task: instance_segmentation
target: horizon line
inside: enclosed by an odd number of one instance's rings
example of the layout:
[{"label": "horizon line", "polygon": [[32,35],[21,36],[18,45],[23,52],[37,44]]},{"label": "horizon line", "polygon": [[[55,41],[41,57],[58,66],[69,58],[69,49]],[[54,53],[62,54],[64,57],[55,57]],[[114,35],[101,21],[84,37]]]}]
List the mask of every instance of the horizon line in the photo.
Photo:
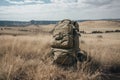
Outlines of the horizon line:
[{"label": "horizon line", "polygon": [[[30,20],[0,20],[1,21],[18,21],[25,22],[29,22],[33,20],[34,21],[60,21],[65,19],[55,20],[43,20],[45,19],[41,20],[36,20],[32,19]],[[85,20],[119,20],[120,18],[105,18],[101,19],[78,19],[73,21],[77,21],[82,20],[80,21]],[[72,20],[74,19],[69,19]]]}]

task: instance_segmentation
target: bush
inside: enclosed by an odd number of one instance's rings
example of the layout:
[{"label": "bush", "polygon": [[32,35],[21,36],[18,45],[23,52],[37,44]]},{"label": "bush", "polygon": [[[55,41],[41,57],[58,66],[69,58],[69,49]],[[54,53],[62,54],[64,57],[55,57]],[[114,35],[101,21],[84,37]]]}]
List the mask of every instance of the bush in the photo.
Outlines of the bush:
[{"label": "bush", "polygon": [[30,30],[21,29],[18,31],[25,31],[26,32]]},{"label": "bush", "polygon": [[115,32],[120,32],[120,30],[115,30]]},{"label": "bush", "polygon": [[79,32],[85,34],[87,32],[83,31],[81,31]]},{"label": "bush", "polygon": [[1,30],[4,30],[2,27]]},{"label": "bush", "polygon": [[109,33],[114,32],[113,30],[111,31],[105,31],[105,33]]},{"label": "bush", "polygon": [[85,41],[81,40],[80,43],[85,44]]},{"label": "bush", "polygon": [[103,38],[103,36],[101,35],[96,36],[99,38]]},{"label": "bush", "polygon": [[92,33],[104,33],[101,31],[92,31]]}]

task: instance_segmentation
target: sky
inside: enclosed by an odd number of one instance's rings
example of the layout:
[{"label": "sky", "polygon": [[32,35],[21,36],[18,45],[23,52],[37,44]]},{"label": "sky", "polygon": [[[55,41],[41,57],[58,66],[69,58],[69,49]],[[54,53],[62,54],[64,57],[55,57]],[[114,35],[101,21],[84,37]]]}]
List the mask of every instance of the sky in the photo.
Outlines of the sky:
[{"label": "sky", "polygon": [[116,19],[120,18],[120,0],[0,0],[0,20],[12,20],[21,21],[38,20],[55,20],[70,19],[75,20],[92,19]]}]

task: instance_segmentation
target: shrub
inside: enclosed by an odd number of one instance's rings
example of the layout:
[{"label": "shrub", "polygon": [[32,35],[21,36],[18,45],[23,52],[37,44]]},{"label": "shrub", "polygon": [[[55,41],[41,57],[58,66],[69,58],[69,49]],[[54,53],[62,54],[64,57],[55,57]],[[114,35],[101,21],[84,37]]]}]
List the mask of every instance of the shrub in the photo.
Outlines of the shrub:
[{"label": "shrub", "polygon": [[85,41],[81,40],[80,43],[85,44]]},{"label": "shrub", "polygon": [[81,31],[79,32],[85,34],[87,32],[83,31]]},{"label": "shrub", "polygon": [[96,36],[99,38],[103,38],[103,36],[101,35]]},{"label": "shrub", "polygon": [[92,33],[104,33],[101,31],[92,31]]},{"label": "shrub", "polygon": [[115,30],[115,32],[120,32],[120,30]]},{"label": "shrub", "polygon": [[4,30],[4,28],[1,28],[1,30]]}]

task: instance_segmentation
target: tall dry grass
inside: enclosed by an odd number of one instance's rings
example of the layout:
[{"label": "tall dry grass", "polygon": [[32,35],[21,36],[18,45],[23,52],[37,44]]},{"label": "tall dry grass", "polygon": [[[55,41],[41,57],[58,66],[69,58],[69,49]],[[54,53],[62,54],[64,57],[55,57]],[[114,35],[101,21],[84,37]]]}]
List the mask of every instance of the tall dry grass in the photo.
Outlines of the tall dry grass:
[{"label": "tall dry grass", "polygon": [[0,80],[118,80],[120,79],[119,77],[112,79],[114,77],[113,74],[111,79],[111,76],[107,74],[109,73],[110,75],[109,71],[114,70],[118,70],[120,66],[120,58],[119,60],[120,54],[120,44],[118,40],[113,40],[110,41],[106,39],[102,38],[91,38],[83,36],[82,39],[80,37],[81,42],[80,45],[81,49],[86,51],[88,56],[88,57],[87,61],[78,64],[77,67],[78,67],[77,70],[70,69],[68,70],[61,68],[58,67],[54,65],[52,65],[51,61],[48,55],[48,54],[50,50],[51,35],[45,34],[41,34],[43,35],[29,36],[0,36]]}]

